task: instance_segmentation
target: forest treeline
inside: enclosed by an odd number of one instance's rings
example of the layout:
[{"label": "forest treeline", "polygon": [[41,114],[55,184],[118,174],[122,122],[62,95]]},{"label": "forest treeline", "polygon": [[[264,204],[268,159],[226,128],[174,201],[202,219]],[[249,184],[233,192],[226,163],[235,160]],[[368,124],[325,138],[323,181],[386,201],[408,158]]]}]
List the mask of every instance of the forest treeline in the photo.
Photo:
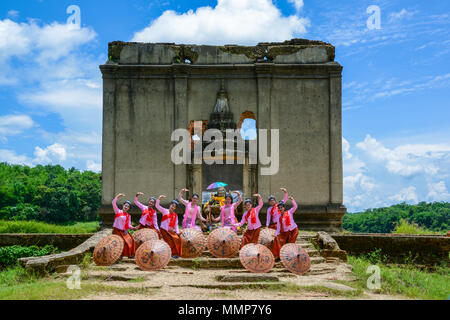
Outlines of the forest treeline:
[{"label": "forest treeline", "polygon": [[347,213],[343,219],[343,228],[348,231],[362,233],[391,233],[402,220],[415,224],[430,231],[441,232],[446,231],[450,229],[450,203],[446,202],[435,202],[429,203],[425,202],[421,202],[415,205],[411,205],[404,203],[394,205],[387,207],[366,210],[362,212],[352,213]]},{"label": "forest treeline", "polygon": [[82,171],[72,168],[67,170],[60,165],[51,165],[30,167],[21,165],[13,165],[5,163],[0,163],[0,219],[7,220],[33,220],[59,224],[76,221],[92,221],[97,219],[97,212],[101,202],[101,174],[88,171]]}]

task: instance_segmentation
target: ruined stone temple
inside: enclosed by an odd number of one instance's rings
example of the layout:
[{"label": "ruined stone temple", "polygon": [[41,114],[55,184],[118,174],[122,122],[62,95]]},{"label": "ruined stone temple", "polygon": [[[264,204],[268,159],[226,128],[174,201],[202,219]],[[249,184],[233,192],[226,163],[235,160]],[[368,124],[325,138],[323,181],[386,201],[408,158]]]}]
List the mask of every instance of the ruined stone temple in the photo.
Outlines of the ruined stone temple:
[{"label": "ruined stone temple", "polygon": [[[102,206],[99,213],[105,225],[111,225],[114,217],[111,202],[116,193],[124,193],[131,202],[137,191],[146,193],[140,200],[145,203],[149,196],[167,195],[163,207],[184,187],[203,196],[209,184],[218,181],[228,183],[227,189],[242,191],[245,198],[259,192],[265,201],[272,193],[281,201],[282,194],[279,188],[286,187],[290,195],[294,196],[299,205],[295,218],[301,229],[336,231],[342,229],[341,219],[347,209],[343,206],[341,89],[342,66],[335,61],[335,48],[328,43],[299,39],[277,43],[260,43],[255,46],[228,45],[224,46],[186,45],[167,43],[139,43],[109,42],[108,61],[100,67],[103,77]],[[245,159],[242,164],[189,164],[175,165],[171,160],[171,150],[178,143],[170,140],[174,129],[184,128],[193,133],[196,125],[201,124],[200,130],[215,128],[221,130],[240,128],[247,119],[254,120],[257,129],[279,129],[279,172],[274,175],[260,175],[260,167],[265,165],[249,163],[247,152],[236,155]],[[261,222],[265,223],[266,203],[260,215]],[[133,220],[141,215],[138,209],[133,206]]]}]

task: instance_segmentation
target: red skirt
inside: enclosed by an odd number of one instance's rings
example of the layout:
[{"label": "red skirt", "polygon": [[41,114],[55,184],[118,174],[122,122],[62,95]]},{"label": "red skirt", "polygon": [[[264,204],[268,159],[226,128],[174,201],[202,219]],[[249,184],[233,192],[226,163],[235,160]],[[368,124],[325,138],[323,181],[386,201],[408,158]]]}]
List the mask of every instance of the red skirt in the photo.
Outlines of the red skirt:
[{"label": "red skirt", "polygon": [[181,256],[182,254],[181,238],[180,237],[176,232],[172,231],[168,231],[162,228],[160,229],[162,238],[170,247],[173,255]]},{"label": "red skirt", "polygon": [[297,236],[299,231],[298,228],[296,228],[292,230],[287,232],[280,232],[280,233],[274,240],[272,251],[273,254],[275,258],[279,258],[280,256],[280,251],[283,246],[288,243],[296,243]]},{"label": "red skirt", "polygon": [[145,225],[145,226],[140,223],[139,224],[137,228],[140,230],[141,229],[146,229],[146,228],[154,230],[158,235],[159,239],[161,239],[161,235],[160,231],[153,226],[151,226]]},{"label": "red skirt", "polygon": [[268,228],[276,230],[277,228],[277,223],[272,223],[274,224],[270,224],[268,227]]},{"label": "red skirt", "polygon": [[251,230],[247,230],[242,237],[241,246],[241,248],[247,244],[251,243],[255,243],[255,245],[258,241],[261,228],[256,228],[258,229]]},{"label": "red skirt", "polygon": [[116,228],[113,228],[113,234],[119,236],[123,239],[124,243],[124,247],[122,252],[122,256],[133,257],[135,254],[135,244],[134,240],[130,234],[128,233],[125,234],[125,232]]}]

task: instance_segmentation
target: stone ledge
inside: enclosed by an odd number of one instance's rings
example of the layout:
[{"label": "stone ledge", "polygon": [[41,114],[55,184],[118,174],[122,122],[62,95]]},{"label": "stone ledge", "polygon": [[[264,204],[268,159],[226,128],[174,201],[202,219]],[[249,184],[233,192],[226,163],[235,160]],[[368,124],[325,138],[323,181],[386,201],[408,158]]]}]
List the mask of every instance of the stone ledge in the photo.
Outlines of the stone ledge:
[{"label": "stone ledge", "polygon": [[52,245],[62,250],[69,250],[79,245],[91,237],[94,233],[76,234],[61,234],[35,233],[31,234],[11,233],[6,234],[0,234],[0,247],[7,246],[19,245],[24,246],[31,246],[35,245],[39,246]]},{"label": "stone ledge", "polygon": [[309,63],[323,63],[335,61],[335,47],[328,43],[318,41],[303,39],[293,39],[282,42],[262,42],[255,46],[229,45],[220,46],[165,43],[144,43],[116,41],[108,43],[108,64],[115,63],[124,65],[129,64],[136,64],[140,65],[151,64],[158,64],[162,65],[175,63],[204,65],[205,64],[244,64],[261,62],[290,63],[302,64]]},{"label": "stone ledge", "polygon": [[449,257],[450,245],[450,237],[431,235],[417,235],[383,234],[351,234],[331,233],[331,237],[335,239],[341,249],[345,250],[350,254],[358,255],[370,253],[379,248],[382,255],[386,255],[388,259],[397,262],[404,262],[408,255],[417,256],[416,263],[434,263],[444,261],[450,261]]},{"label": "stone ledge", "polygon": [[78,264],[82,261],[85,254],[92,251],[100,240],[107,235],[112,233],[112,229],[105,229],[94,234],[84,242],[78,246],[66,252],[44,256],[20,258],[18,261],[21,265],[27,269],[39,274],[43,274],[53,272],[57,270],[58,266],[67,265]]},{"label": "stone ledge", "polygon": [[320,255],[328,260],[332,260],[334,258],[340,259],[345,262],[347,261],[347,253],[345,250],[341,250],[338,244],[327,232],[319,231],[314,241],[318,245],[320,249]]}]

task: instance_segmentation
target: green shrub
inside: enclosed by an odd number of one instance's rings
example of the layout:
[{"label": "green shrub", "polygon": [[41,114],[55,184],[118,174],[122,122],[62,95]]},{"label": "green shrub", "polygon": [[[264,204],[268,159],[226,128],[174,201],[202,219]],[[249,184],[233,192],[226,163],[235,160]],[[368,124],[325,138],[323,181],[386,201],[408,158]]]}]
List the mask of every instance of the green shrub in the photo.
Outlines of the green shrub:
[{"label": "green shrub", "polygon": [[422,227],[415,223],[410,223],[405,219],[401,219],[399,224],[395,227],[395,230],[391,233],[398,234],[417,234],[421,235],[430,234],[439,234],[438,232],[434,232]]},{"label": "green shrub", "polygon": [[50,224],[42,222],[32,221],[10,221],[0,220],[0,234],[3,233],[78,233],[93,233],[97,231],[100,227],[99,222],[95,221],[91,222],[78,222],[73,224],[59,225]]},{"label": "green shrub", "polygon": [[31,246],[27,247],[16,245],[12,246],[0,247],[0,268],[4,268],[15,265],[19,258],[35,256],[40,256],[52,254],[58,252],[57,248],[51,245],[43,246],[45,247]]},{"label": "green shrub", "polygon": [[39,207],[34,205],[21,203],[14,206],[9,206],[5,207],[0,210],[0,219],[11,220],[38,220],[40,214]]},{"label": "green shrub", "polygon": [[4,270],[0,271],[0,287],[9,287],[25,283],[29,283],[37,280],[37,276],[33,272],[29,271],[18,265],[12,267],[8,267]]}]

